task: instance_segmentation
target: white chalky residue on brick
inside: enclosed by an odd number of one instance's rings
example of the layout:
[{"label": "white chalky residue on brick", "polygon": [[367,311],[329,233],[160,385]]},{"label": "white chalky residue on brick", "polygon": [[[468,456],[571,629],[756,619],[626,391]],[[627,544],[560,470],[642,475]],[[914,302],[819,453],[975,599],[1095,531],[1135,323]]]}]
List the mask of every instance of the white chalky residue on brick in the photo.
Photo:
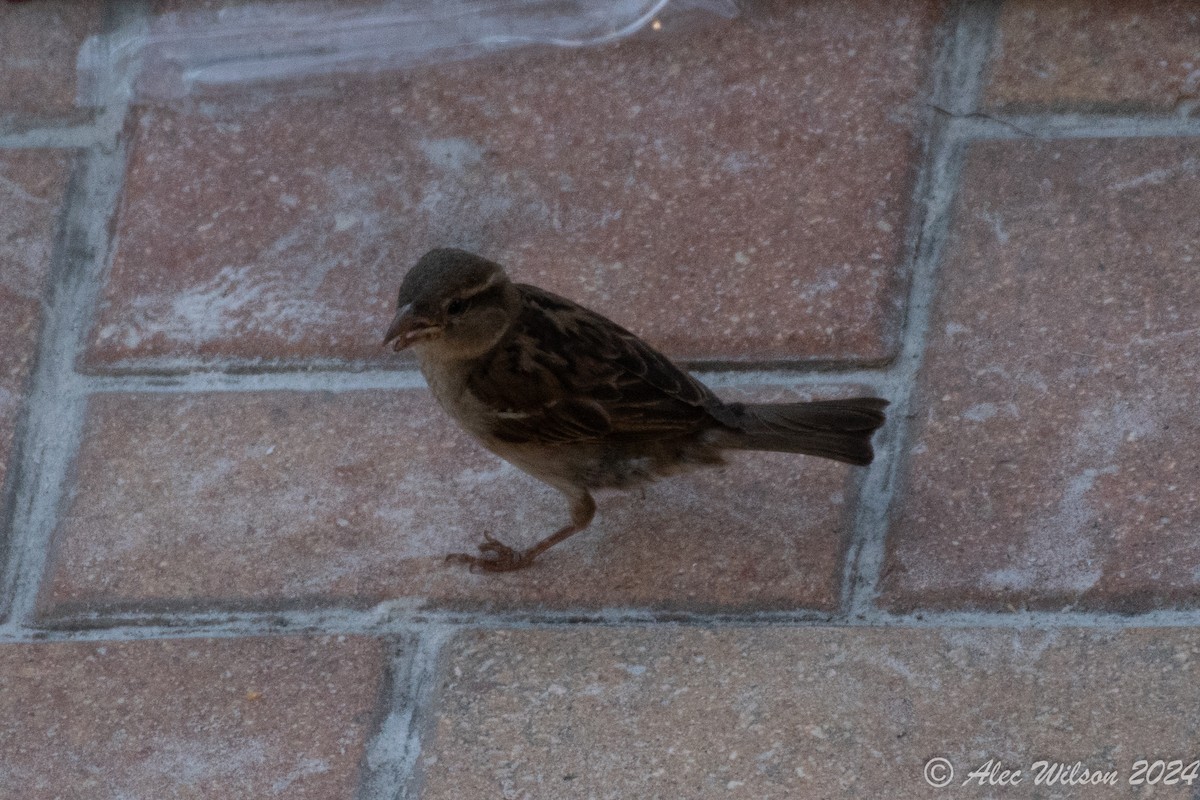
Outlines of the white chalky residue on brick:
[{"label": "white chalky residue on brick", "polygon": [[238,464],[230,458],[218,457],[210,462],[204,469],[198,469],[193,472],[191,480],[186,483],[188,495],[195,496],[207,490],[222,491],[228,480],[229,475]]},{"label": "white chalky residue on brick", "polygon": [[514,176],[493,170],[484,161],[484,150],[477,144],[464,138],[421,139],[417,145],[435,171],[435,177],[425,183],[417,209],[426,218],[431,231],[431,241],[475,250],[492,248],[505,233],[521,229],[528,223],[538,230],[558,221],[557,228],[563,225],[543,200],[533,199],[517,202],[523,193]]},{"label": "white chalky residue on brick", "polygon": [[963,413],[963,417],[971,421],[980,422],[986,421],[994,417],[997,412],[997,408],[994,403],[987,402],[974,404]]},{"label": "white chalky residue on brick", "polygon": [[289,788],[298,781],[308,776],[322,774],[329,771],[330,767],[327,760],[301,757],[287,775],[273,782],[270,789],[274,795],[285,797],[289,795],[285,794]]},{"label": "white chalky residue on brick", "polygon": [[860,653],[855,653],[854,662],[868,664],[889,673],[893,673],[903,678],[910,688],[920,688],[935,692],[942,692],[942,681],[936,672],[923,672],[883,649],[867,649]]},{"label": "white chalky residue on brick", "polygon": [[[246,567],[278,550],[302,553],[279,569],[279,591],[292,595],[344,590],[338,581],[369,581],[380,566],[421,558],[438,558],[454,551],[472,552],[485,531],[515,546],[528,546],[567,520],[567,503],[557,492],[492,456],[474,454],[471,465],[448,475],[421,470],[424,459],[410,456],[395,467],[382,494],[336,478],[339,468],[362,464],[361,440],[334,432],[326,434],[346,442],[324,465],[308,464],[302,448],[303,432],[288,426],[274,430],[269,439],[231,448],[225,440],[207,441],[185,422],[172,422],[170,441],[148,436],[142,444],[152,450],[180,449],[192,452],[192,459],[165,459],[144,467],[130,486],[120,479],[75,512],[104,528],[106,533],[77,540],[77,555],[93,586],[107,586],[126,577],[122,567],[108,560],[131,551],[152,549],[161,569],[173,570],[170,554],[182,548],[217,552],[228,546],[232,562]],[[140,510],[139,493],[161,491],[171,500]],[[181,401],[172,419],[186,418],[187,410],[196,400]],[[290,475],[290,479],[257,483],[263,475]],[[501,509],[501,514],[488,516],[487,509]],[[202,580],[191,591],[205,591]],[[372,476],[387,467],[374,466]]]},{"label": "white chalky residue on brick", "polygon": [[[720,165],[723,170],[732,174],[738,175],[751,170],[768,170],[771,166],[771,160],[768,155],[752,151],[733,151],[726,154],[721,160]],[[677,163],[682,159],[674,159]]]},{"label": "white chalky residue on brick", "polygon": [[947,337],[952,340],[954,336],[966,333],[970,333],[970,328],[959,323],[955,322],[950,322],[945,325],[944,330]]},{"label": "white chalky residue on brick", "polygon": [[1088,498],[1099,478],[1120,473],[1116,462],[1122,445],[1152,434],[1158,424],[1148,407],[1117,399],[1106,406],[1084,408],[1064,470],[1070,476],[1052,512],[1032,519],[1022,551],[1013,558],[1014,567],[988,572],[984,583],[992,588],[1063,590],[1082,593],[1096,585],[1104,574],[1103,558],[1098,553],[1092,524],[1099,511]]},{"label": "white chalky residue on brick", "polygon": [[827,306],[832,304],[832,296],[839,288],[839,282],[850,270],[850,265],[845,264],[841,265],[824,267],[817,271],[814,279],[804,281],[802,290],[797,295],[799,299],[807,303],[814,303],[819,297]]},{"label": "white chalky residue on brick", "polygon": [[984,210],[979,213],[979,217],[990,225],[997,241],[1001,246],[1005,246],[1009,243],[1010,235],[1004,225],[1004,219],[999,213],[988,210]]},{"label": "white chalky residue on brick", "polygon": [[1135,177],[1111,183],[1108,188],[1118,191],[1134,189],[1149,185],[1160,185],[1181,174],[1195,174],[1200,167],[1200,159],[1187,158],[1178,164],[1165,168],[1149,171]]},{"label": "white chalky residue on brick", "polygon": [[[323,554],[319,563],[308,563],[303,573],[288,577],[282,588],[288,594],[327,591],[341,580],[370,574],[373,566],[413,559],[438,558],[453,552],[474,552],[486,532],[513,546],[528,546],[567,520],[566,501],[556,492],[496,458],[493,466],[483,469],[466,468],[449,479],[412,470],[390,484],[387,493],[405,504],[389,504],[387,497],[378,498],[379,505],[369,510],[369,524],[358,518],[348,526],[347,547]],[[321,489],[320,497],[309,516],[311,524],[338,511],[362,506],[347,488],[330,484]],[[477,523],[470,506],[505,509],[503,515],[492,525]],[[372,531],[370,536],[353,538],[354,529],[364,527]],[[519,505],[504,501],[509,496],[523,497]],[[279,507],[290,508],[289,500],[280,499]]]},{"label": "white chalky residue on brick", "polygon": [[418,141],[417,145],[427,159],[434,163],[444,166],[448,171],[461,173],[481,162],[483,157],[483,150],[475,143],[466,138],[458,137],[427,139]]},{"label": "white chalky residue on brick", "polygon": [[939,632],[944,642],[942,651],[947,653],[956,667],[965,670],[976,669],[979,664],[987,665],[993,669],[1019,675],[1027,675],[1037,680],[1045,675],[1044,655],[1053,652],[1061,637],[1058,630],[1035,631],[1023,630],[1012,631],[1007,637],[999,636],[993,631],[982,629],[950,629]]},{"label": "white chalky residue on brick", "polygon": [[371,306],[350,310],[324,302],[321,287],[336,270],[367,276],[366,284],[373,297],[393,281],[393,255],[388,244],[404,221],[385,215],[375,200],[387,176],[363,180],[344,167],[334,167],[319,176],[329,197],[319,208],[310,209],[297,223],[256,254],[250,263],[221,265],[214,275],[203,282],[136,294],[128,301],[131,310],[121,319],[103,326],[97,336],[102,341],[118,337],[125,348],[133,350],[156,338],[189,347],[248,334],[267,334],[294,343],[311,334],[311,326],[317,321],[336,343],[338,330],[355,331],[376,324],[379,310]]},{"label": "white chalky residue on brick", "polygon": [[309,322],[317,318],[325,319],[345,317],[345,313],[296,292],[295,275],[252,265],[226,266],[208,281],[175,292],[135,296],[130,300],[131,314],[120,326],[105,326],[100,335],[120,333],[125,348],[135,349],[145,341],[158,337],[180,342],[203,343],[221,340],[240,333],[267,332],[294,341],[302,337]]},{"label": "white chalky residue on brick", "polygon": [[[113,796],[120,797],[122,783],[133,791],[128,797],[146,797],[147,790],[167,796],[175,796],[178,789],[191,790],[198,786],[218,784],[227,786],[252,785],[256,782],[252,777],[264,766],[279,756],[265,739],[236,737],[216,738],[213,731],[196,729],[193,737],[161,735],[154,737],[151,755],[132,765],[125,776],[114,776]],[[233,724],[232,719],[213,723],[216,736],[226,733]]]},{"label": "white chalky residue on brick", "polygon": [[963,413],[964,418],[973,422],[983,422],[991,419],[1001,413],[1014,417],[1019,417],[1019,407],[1014,403],[1010,401],[1000,404],[985,402],[974,404]]}]

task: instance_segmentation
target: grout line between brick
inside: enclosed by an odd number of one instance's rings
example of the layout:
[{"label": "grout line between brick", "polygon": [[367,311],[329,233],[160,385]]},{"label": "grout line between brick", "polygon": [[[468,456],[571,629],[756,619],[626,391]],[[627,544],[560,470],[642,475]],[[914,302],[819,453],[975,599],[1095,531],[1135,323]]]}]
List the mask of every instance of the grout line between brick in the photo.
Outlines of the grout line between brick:
[{"label": "grout line between brick", "polygon": [[390,667],[390,681],[387,711],[378,730],[368,745],[365,767],[366,774],[358,795],[359,800],[395,800],[418,796],[419,773],[418,764],[429,711],[435,701],[435,694],[443,646],[456,634],[456,629],[448,625],[434,623],[403,639],[400,648],[394,653]]},{"label": "grout line between brick", "polygon": [[[17,472],[7,557],[0,585],[0,601],[8,627],[21,624],[32,615],[69,466],[79,442],[86,395],[84,384],[73,368],[99,285],[99,274],[109,257],[110,225],[124,178],[125,150],[114,125],[112,138],[93,144],[76,159],[68,189],[61,232],[55,247],[37,359],[29,390],[26,416],[14,468]],[[135,64],[126,58],[122,70],[112,70],[111,82],[98,88],[110,116],[123,116]],[[128,41],[144,27],[145,9],[141,3],[118,5],[110,18],[112,40]]]},{"label": "grout line between brick", "polygon": [[890,515],[907,439],[909,416],[916,382],[923,359],[936,283],[936,275],[949,230],[954,198],[958,189],[964,145],[948,122],[952,116],[972,112],[979,97],[1000,3],[960,1],[936,63],[933,93],[936,107],[950,112],[933,114],[922,173],[918,181],[916,209],[919,218],[910,248],[912,268],[899,354],[880,389],[892,403],[887,424],[877,435],[877,457],[860,484],[858,505],[844,561],[841,607],[845,616],[870,618],[876,613],[875,602],[880,590]]},{"label": "grout line between brick", "polygon": [[1135,114],[1129,115],[1086,113],[1049,113],[1015,114],[967,111],[963,113],[947,114],[947,122],[955,138],[964,140],[1130,138],[1200,137],[1200,117],[1171,114]]},{"label": "grout line between brick", "polygon": [[73,369],[80,318],[90,306],[96,283],[92,274],[95,261],[104,257],[107,215],[99,210],[113,204],[123,168],[123,154],[119,148],[107,153],[95,148],[84,153],[76,165],[68,198],[64,231],[53,258],[51,299],[46,308],[36,366],[28,395],[26,423],[16,463],[18,478],[10,530],[9,560],[4,576],[4,596],[9,599],[9,617],[19,621],[30,614],[35,603],[63,485],[80,438],[85,392]]},{"label": "grout line between brick", "polygon": [[[1012,113],[1000,111],[952,113],[947,109],[945,113],[954,138],[963,140],[1128,138],[1157,138],[1200,137],[1200,116],[1155,112],[1123,114],[1099,112],[1034,112]],[[93,122],[38,125],[22,131],[0,132],[0,149],[85,149],[113,139],[122,120],[119,116],[102,113]],[[187,369],[193,365],[172,365],[172,369]]]},{"label": "grout line between brick", "polygon": [[[168,639],[253,637],[282,635],[411,637],[426,649],[464,630],[560,629],[564,627],[629,628],[718,628],[773,627],[839,629],[934,628],[1015,629],[1094,628],[1118,630],[1172,627],[1200,628],[1200,609],[1164,609],[1132,614],[1102,611],[1050,610],[1014,611],[926,611],[903,614],[883,613],[849,617],[818,612],[694,613],[631,609],[604,609],[588,611],[492,612],[410,611],[406,603],[384,603],[373,609],[337,609],[227,613],[96,615],[48,621],[46,627],[8,626],[0,630],[0,644],[39,642],[108,642]],[[394,734],[397,730],[410,731],[411,723],[402,723],[406,705],[396,702],[388,713],[402,715],[381,725],[389,731],[390,755],[381,752],[374,762],[380,770],[396,758]],[[421,671],[406,666],[394,674],[420,677]],[[431,673],[435,657],[426,655],[424,672]]]},{"label": "grout line between brick", "polygon": [[174,375],[85,376],[88,392],[97,393],[131,392],[160,393],[249,392],[284,391],[331,391],[335,392],[381,390],[403,390],[425,388],[425,382],[418,369],[407,369],[352,372],[313,370],[289,372],[247,373],[202,372]]},{"label": "grout line between brick", "polygon": [[0,149],[86,149],[112,139],[108,119],[99,119],[87,124],[65,124],[61,126],[44,126],[34,127],[18,132],[0,132]]},{"label": "grout line between brick", "polygon": [[[196,374],[237,376],[242,375],[282,375],[322,372],[334,377],[376,372],[391,372],[416,368],[412,359],[388,361],[346,359],[326,356],[310,356],[292,359],[263,359],[231,357],[210,359],[192,357],[145,356],[95,364],[83,363],[82,372],[100,378],[173,378]],[[800,360],[757,359],[748,361],[674,358],[675,363],[691,371],[718,374],[750,374],[768,372],[787,374],[842,374],[855,371],[884,372],[891,359],[871,359],[848,355],[841,357]]]},{"label": "grout line between brick", "polygon": [[[327,391],[338,392],[380,390],[405,390],[425,388],[425,380],[416,368],[351,372],[322,370],[256,373],[201,372],[175,375],[80,375],[84,392],[89,393],[179,393],[289,391]],[[835,372],[818,372],[779,370],[735,371],[693,371],[695,376],[714,389],[760,386],[815,387],[846,385],[877,386],[887,373],[881,369],[851,369]]]}]

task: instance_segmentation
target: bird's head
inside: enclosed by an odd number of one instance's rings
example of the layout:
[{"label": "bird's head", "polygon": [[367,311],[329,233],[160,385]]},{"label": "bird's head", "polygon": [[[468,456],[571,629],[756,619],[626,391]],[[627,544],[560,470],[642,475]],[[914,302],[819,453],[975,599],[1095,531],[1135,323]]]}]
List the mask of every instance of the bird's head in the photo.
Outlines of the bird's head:
[{"label": "bird's head", "polygon": [[399,288],[396,313],[385,335],[383,345],[391,344],[396,352],[411,346],[444,358],[470,358],[483,354],[493,346],[509,328],[519,308],[518,292],[499,264],[462,250],[443,248],[429,251],[406,274]]}]

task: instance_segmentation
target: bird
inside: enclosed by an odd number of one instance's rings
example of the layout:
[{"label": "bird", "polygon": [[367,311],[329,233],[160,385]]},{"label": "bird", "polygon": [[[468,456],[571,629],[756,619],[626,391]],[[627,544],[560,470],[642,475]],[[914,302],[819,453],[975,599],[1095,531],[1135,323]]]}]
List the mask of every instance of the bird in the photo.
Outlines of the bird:
[{"label": "bird", "polygon": [[527,568],[545,551],[588,527],[598,508],[591,492],[600,489],[629,489],[691,469],[722,465],[726,450],[755,450],[804,454],[857,465],[872,463],[872,435],[885,421],[886,399],[873,397],[785,403],[726,402],[639,337],[595,311],[540,288],[511,280],[502,265],[462,249],[436,248],[423,255],[400,281],[396,310],[382,342],[397,352],[411,348],[435,400],[462,428],[488,450],[567,496],[570,522],[525,550],[513,548],[485,532],[477,554],[451,553],[446,561],[466,564],[471,571],[505,572]]}]

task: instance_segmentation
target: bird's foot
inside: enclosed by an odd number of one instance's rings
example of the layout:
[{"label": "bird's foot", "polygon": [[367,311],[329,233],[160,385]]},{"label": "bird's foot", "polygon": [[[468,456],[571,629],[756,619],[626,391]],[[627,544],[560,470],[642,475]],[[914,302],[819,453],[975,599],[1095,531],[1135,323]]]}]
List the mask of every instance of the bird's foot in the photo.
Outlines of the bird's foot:
[{"label": "bird's foot", "polygon": [[484,533],[485,542],[478,546],[481,555],[477,556],[461,553],[448,554],[445,561],[450,562],[467,564],[472,572],[479,570],[487,572],[504,572],[517,570],[530,566],[534,559],[528,552],[516,550],[494,538],[489,533]]}]

